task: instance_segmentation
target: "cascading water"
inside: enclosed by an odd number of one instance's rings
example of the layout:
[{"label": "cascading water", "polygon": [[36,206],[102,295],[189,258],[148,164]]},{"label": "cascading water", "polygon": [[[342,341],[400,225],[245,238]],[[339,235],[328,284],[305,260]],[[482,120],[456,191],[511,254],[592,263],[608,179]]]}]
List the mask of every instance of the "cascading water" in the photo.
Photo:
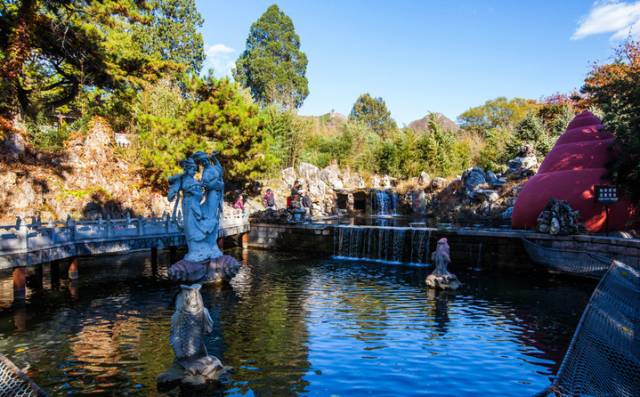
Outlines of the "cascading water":
[{"label": "cascading water", "polygon": [[416,229],[395,227],[353,226],[340,225],[335,227],[334,234],[334,257],[342,259],[363,259],[396,263],[403,262],[424,265],[429,264],[429,246],[431,234],[430,229]]},{"label": "cascading water", "polygon": [[399,198],[397,192],[390,190],[371,190],[370,194],[371,208],[371,214],[381,216],[396,215],[397,213]]},{"label": "cascading water", "polygon": [[429,245],[431,234],[431,230],[427,230],[421,229],[417,230],[413,229],[411,231],[411,247],[410,262],[415,263],[428,263],[430,259]]}]

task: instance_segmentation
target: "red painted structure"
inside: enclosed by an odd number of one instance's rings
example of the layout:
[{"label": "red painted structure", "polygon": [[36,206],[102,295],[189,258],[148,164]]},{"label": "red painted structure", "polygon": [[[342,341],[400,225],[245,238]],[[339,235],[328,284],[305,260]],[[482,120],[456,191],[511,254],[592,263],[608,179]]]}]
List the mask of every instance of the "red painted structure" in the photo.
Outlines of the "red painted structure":
[{"label": "red painted structure", "polygon": [[[605,227],[605,207],[595,201],[595,185],[607,184],[611,182],[606,177],[606,164],[611,158],[612,154],[610,147],[614,140],[614,135],[604,130],[601,121],[590,112],[584,111],[573,119],[544,160],[537,174],[527,182],[518,196],[512,215],[512,227],[517,228],[535,228],[538,215],[544,208],[550,198],[566,200],[572,207],[580,212],[580,220],[589,232],[603,232]],[[629,221],[636,209],[628,200],[621,198],[619,202],[609,206],[609,231],[629,229]]]}]

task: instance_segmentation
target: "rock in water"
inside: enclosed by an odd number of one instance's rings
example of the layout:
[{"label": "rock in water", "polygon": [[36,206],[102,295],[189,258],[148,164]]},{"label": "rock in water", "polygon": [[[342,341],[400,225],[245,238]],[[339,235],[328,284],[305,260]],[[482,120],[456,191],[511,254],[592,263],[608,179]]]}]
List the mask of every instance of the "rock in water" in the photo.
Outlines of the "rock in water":
[{"label": "rock in water", "polygon": [[462,285],[454,274],[448,272],[447,267],[450,262],[450,249],[446,238],[442,238],[438,241],[436,250],[432,255],[432,259],[435,264],[435,269],[425,280],[428,287],[443,290],[456,290]]},{"label": "rock in water", "polygon": [[219,359],[208,354],[204,340],[205,335],[213,331],[213,322],[208,311],[204,306],[200,290],[200,284],[189,285],[181,285],[181,289],[176,298],[176,308],[171,321],[170,343],[173,349],[175,357],[172,367],[157,377],[158,386],[165,388],[179,382],[186,386],[197,387],[216,380],[224,373],[225,369]]},{"label": "rock in water", "polygon": [[435,275],[433,273],[427,276],[426,281],[427,286],[435,289],[448,290],[455,290],[459,288],[461,284],[457,278],[454,274],[449,273],[445,275]]},{"label": "rock in water", "polygon": [[170,267],[168,272],[169,278],[173,281],[186,282],[193,283],[197,282],[202,283],[214,283],[229,282],[238,272],[240,268],[240,263],[234,257],[227,255],[223,255],[216,258],[200,262],[189,261],[184,259],[174,264]]}]

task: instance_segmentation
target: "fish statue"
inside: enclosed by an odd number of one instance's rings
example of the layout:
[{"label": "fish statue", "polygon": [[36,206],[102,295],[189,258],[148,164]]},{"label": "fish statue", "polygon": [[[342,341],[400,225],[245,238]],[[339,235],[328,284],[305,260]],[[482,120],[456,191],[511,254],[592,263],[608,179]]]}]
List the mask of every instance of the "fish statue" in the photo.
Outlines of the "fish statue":
[{"label": "fish statue", "polygon": [[213,331],[213,322],[208,310],[204,306],[200,290],[201,284],[181,285],[180,290],[176,298],[175,311],[171,319],[170,343],[176,356],[172,367],[157,378],[158,384],[165,384],[180,381],[185,385],[195,386],[202,385],[210,381],[218,379],[225,369],[219,359],[208,354],[205,343],[205,336]]},{"label": "fish statue", "polygon": [[448,271],[447,267],[451,263],[450,254],[450,248],[446,238],[442,238],[437,242],[437,246],[431,257],[432,260],[435,264],[435,269],[432,273],[428,275],[425,281],[427,286],[431,288],[445,290],[455,290],[459,288],[461,284],[457,277]]},{"label": "fish statue", "polygon": [[446,238],[441,238],[437,243],[436,250],[432,254],[432,259],[435,264],[435,269],[434,274],[439,275],[444,275],[448,274],[447,266],[451,262],[450,257],[450,248],[448,242]]}]

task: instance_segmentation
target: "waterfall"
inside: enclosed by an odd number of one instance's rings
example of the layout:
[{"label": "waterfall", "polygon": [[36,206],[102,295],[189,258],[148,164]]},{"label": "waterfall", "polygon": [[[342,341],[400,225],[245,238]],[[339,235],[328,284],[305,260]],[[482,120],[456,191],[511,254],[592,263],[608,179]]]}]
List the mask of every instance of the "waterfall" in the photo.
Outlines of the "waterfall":
[{"label": "waterfall", "polygon": [[370,191],[370,199],[371,213],[374,215],[397,215],[398,204],[399,200],[399,196],[397,192],[390,190],[381,190],[375,189]]},{"label": "waterfall", "polygon": [[334,257],[341,259],[360,259],[396,263],[410,263],[420,265],[429,264],[429,244],[432,230],[394,227],[337,225],[334,230]]},{"label": "waterfall", "polygon": [[429,263],[430,259],[429,245],[430,245],[431,230],[426,229],[411,229],[411,251],[410,262],[415,263]]}]

